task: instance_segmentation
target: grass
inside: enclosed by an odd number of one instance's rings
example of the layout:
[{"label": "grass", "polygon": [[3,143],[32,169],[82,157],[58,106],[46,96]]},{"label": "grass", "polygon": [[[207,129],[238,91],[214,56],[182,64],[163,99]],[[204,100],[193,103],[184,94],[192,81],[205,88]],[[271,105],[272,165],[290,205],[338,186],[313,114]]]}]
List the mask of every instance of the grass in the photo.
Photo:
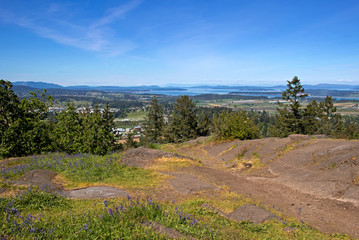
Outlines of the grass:
[{"label": "grass", "polygon": [[[351,239],[345,235],[333,235],[323,234],[303,223],[296,220],[287,219],[271,221],[261,224],[255,224],[245,221],[239,222],[227,219],[210,209],[203,207],[203,203],[207,203],[228,213],[241,205],[252,202],[249,198],[245,198],[230,192],[225,192],[219,199],[211,198],[195,198],[176,203],[163,203],[157,202],[150,198],[134,199],[130,197],[107,200],[70,200],[60,196],[37,189],[30,189],[20,196],[0,199],[0,209],[3,214],[0,217],[0,228],[2,236],[20,239],[135,239],[168,239],[165,235],[157,232],[142,223],[149,221],[153,221],[175,230],[186,236],[190,236],[200,239],[323,239]],[[30,205],[28,199],[32,199]]]},{"label": "grass", "polygon": [[149,111],[136,110],[138,111],[132,111],[128,113],[126,119],[129,119],[131,121],[143,121],[146,116],[147,116],[148,112]]},{"label": "grass", "polygon": [[[345,235],[332,235],[324,234],[295,219],[287,219],[274,209],[267,209],[283,218],[283,220],[276,220],[256,225],[246,221],[235,221],[227,219],[215,211],[202,205],[205,203],[226,213],[230,213],[240,206],[248,203],[260,206],[260,202],[231,192],[224,186],[222,191],[217,195],[198,194],[168,202],[162,202],[156,201],[149,197],[135,198],[123,198],[84,200],[74,200],[65,198],[37,187],[33,188],[15,187],[4,181],[0,186],[23,191],[15,196],[0,197],[0,238],[13,239],[168,239],[165,235],[157,232],[143,223],[147,221],[154,221],[179,232],[185,236],[189,236],[199,239],[351,239]],[[63,154],[50,154],[43,156],[36,156],[10,161],[5,169],[1,170],[2,179],[16,179],[24,173],[33,169],[48,169],[60,173],[62,181],[68,181],[68,186],[74,186],[84,184],[110,184],[139,190],[150,187],[159,182],[161,178],[155,171],[164,169],[169,170],[193,164],[190,160],[174,158],[159,159],[154,168],[146,170],[126,167],[119,164],[120,155],[115,153],[107,156],[98,156],[86,154],[71,155]]]},{"label": "grass", "polygon": [[236,148],[238,146],[236,144],[232,144],[231,147],[230,147],[219,154],[217,155],[220,156],[221,156]]},{"label": "grass", "polygon": [[67,188],[83,187],[89,185],[114,185],[129,188],[147,188],[155,185],[161,180],[162,176],[152,170],[126,167],[118,162],[121,156],[120,154],[114,153],[114,154],[103,156],[99,156],[87,154],[67,155],[69,154],[50,154],[42,156],[35,156],[28,158],[21,159],[20,161],[16,161],[16,166],[11,162],[6,166],[7,168],[0,170],[0,173],[3,179],[17,179],[25,173],[35,169],[47,169],[56,172],[60,174],[60,181],[64,182]]}]

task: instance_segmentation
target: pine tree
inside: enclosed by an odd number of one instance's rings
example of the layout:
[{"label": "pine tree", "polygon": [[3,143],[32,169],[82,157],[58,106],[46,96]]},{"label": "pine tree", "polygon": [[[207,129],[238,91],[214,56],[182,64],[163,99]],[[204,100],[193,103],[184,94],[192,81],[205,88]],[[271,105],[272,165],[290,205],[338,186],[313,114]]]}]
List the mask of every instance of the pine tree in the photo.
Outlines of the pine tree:
[{"label": "pine tree", "polygon": [[84,135],[83,137],[84,130],[83,117],[81,117],[79,113],[75,110],[74,104],[67,103],[67,109],[59,113],[56,117],[57,121],[54,127],[53,141],[56,149],[59,151],[63,151],[71,154],[76,153],[83,152],[87,152],[87,146],[89,145],[83,143]]},{"label": "pine tree", "polygon": [[320,129],[322,124],[321,119],[323,115],[320,105],[316,100],[314,100],[308,104],[305,109],[303,113],[302,124],[304,130],[304,134],[308,134],[311,135],[320,133]]},{"label": "pine tree", "polygon": [[295,76],[291,81],[287,81],[287,89],[282,94],[282,99],[287,101],[290,103],[285,104],[278,102],[279,106],[277,109],[278,113],[276,117],[276,122],[275,126],[270,129],[271,134],[272,136],[285,137],[291,134],[295,133],[300,134],[304,133],[304,130],[302,120],[303,114],[303,110],[300,103],[309,95],[304,94],[304,89],[301,84],[299,79]]},{"label": "pine tree", "polygon": [[201,136],[208,136],[210,134],[210,130],[211,122],[207,113],[203,113],[198,124],[198,135]]},{"label": "pine tree", "polygon": [[167,130],[167,137],[168,141],[173,142],[180,142],[189,140],[197,137],[197,129],[198,129],[197,125],[198,121],[196,104],[192,102],[192,99],[185,95],[180,97],[176,99],[176,103],[174,107],[174,111],[172,121],[171,121]]},{"label": "pine tree", "polygon": [[334,105],[332,97],[327,95],[323,102],[320,103],[320,107],[322,111],[321,122],[322,120],[321,128],[321,132],[327,135],[340,135],[339,132],[343,131],[341,130],[343,123],[341,117],[340,118],[336,112],[337,109]]},{"label": "pine tree", "polygon": [[149,112],[145,120],[144,129],[144,136],[142,140],[145,144],[158,143],[162,142],[163,131],[164,127],[164,121],[162,108],[160,104],[158,102],[157,98],[153,98],[150,104],[149,108]]}]

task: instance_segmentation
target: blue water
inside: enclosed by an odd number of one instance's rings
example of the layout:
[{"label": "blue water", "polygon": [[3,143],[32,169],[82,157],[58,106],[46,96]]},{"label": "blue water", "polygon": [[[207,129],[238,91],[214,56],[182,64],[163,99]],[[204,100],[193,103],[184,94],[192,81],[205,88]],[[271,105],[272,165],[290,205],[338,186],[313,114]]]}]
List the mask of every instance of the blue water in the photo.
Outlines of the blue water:
[{"label": "blue water", "polygon": [[[231,92],[238,92],[239,95],[241,90],[235,87],[231,89],[203,88],[193,88],[189,87],[185,90],[159,91],[152,90],[146,93],[151,94],[158,94],[174,96],[179,96],[184,95],[193,96],[203,94],[227,94]],[[247,92],[251,92],[252,91],[248,90],[244,93],[240,95],[247,96],[264,96],[270,98],[276,98],[281,97],[281,94],[268,94],[268,92],[272,92],[277,91],[281,92],[283,90],[279,89],[273,89],[266,91],[262,91],[260,94],[258,89],[253,94]],[[341,100],[359,100],[359,97],[333,97],[334,99]],[[313,97],[320,97],[325,98],[325,96],[310,96]]]},{"label": "blue water", "polygon": [[223,89],[205,88],[187,88],[186,90],[180,91],[155,91],[153,90],[147,93],[154,94],[159,94],[175,96],[186,95],[191,96],[203,94],[227,94],[231,92],[238,91],[238,89]]}]

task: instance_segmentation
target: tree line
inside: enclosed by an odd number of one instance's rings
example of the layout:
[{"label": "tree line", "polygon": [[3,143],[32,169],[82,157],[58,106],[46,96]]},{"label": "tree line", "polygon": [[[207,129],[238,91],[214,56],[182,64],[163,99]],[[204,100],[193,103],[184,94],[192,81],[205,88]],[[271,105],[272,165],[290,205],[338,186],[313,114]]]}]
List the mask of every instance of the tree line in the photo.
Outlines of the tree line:
[{"label": "tree line", "polygon": [[110,151],[113,146],[114,141],[114,137],[111,131],[113,126],[113,117],[108,105],[102,112],[97,106],[92,111],[88,106],[83,112],[76,112],[73,104],[68,104],[67,109],[58,114],[50,121],[47,116],[49,107],[52,105],[53,99],[51,96],[46,96],[46,91],[42,92],[31,93],[31,97],[21,99],[12,91],[12,85],[10,81],[0,80],[0,157],[6,157],[23,156],[56,151],[67,152],[72,154],[83,152],[98,154],[104,154]]},{"label": "tree line", "polygon": [[[313,100],[305,106],[301,104],[307,96],[298,78],[294,77],[291,81],[287,81],[287,89],[282,94],[282,99],[286,102],[280,102],[275,116],[270,115],[265,111],[249,111],[235,110],[221,107],[215,108],[198,108],[193,100],[187,96],[177,97],[174,104],[162,103],[154,97],[149,105],[149,112],[143,125],[144,130],[140,143],[134,143],[131,133],[128,137],[125,147],[129,148],[138,145],[149,145],[157,143],[178,143],[204,136],[212,135],[216,139],[220,140],[229,139],[252,139],[264,137],[285,137],[291,134],[323,134],[333,137],[355,139],[359,139],[359,120],[354,117],[344,119],[337,111],[330,96],[327,96],[323,102]],[[72,154],[83,152],[98,154],[105,154],[120,147],[114,141],[112,130],[114,126],[114,117],[109,104],[102,110],[96,104],[92,109],[88,106],[81,112],[76,111],[74,105],[69,103],[65,110],[49,118],[48,111],[54,100],[51,96],[46,96],[46,91],[42,92],[31,93],[31,97],[20,99],[13,91],[11,82],[0,79],[0,157],[23,156],[55,151],[67,152]]]},{"label": "tree line", "polygon": [[323,134],[335,138],[340,138],[359,139],[359,122],[352,118],[348,118],[344,119],[334,106],[332,97],[328,96],[321,102],[313,100],[305,106],[302,105],[303,100],[308,96],[305,92],[300,80],[295,76],[291,81],[287,81],[287,88],[282,94],[282,98],[283,102],[278,101],[277,112],[275,116],[270,116],[264,109],[262,112],[250,111],[246,112],[241,110],[235,111],[227,108],[223,108],[216,112],[214,108],[197,108],[194,102],[187,96],[180,96],[176,101],[173,112],[166,114],[169,116],[168,123],[163,122],[165,113],[162,107],[156,98],[153,98],[149,108],[150,111],[147,117],[144,125],[145,131],[141,142],[146,145],[154,143],[172,142],[176,143],[186,141],[201,136],[206,136],[211,135],[220,140],[227,139],[252,139],[264,137],[286,137],[292,134],[305,134],[312,135]]}]

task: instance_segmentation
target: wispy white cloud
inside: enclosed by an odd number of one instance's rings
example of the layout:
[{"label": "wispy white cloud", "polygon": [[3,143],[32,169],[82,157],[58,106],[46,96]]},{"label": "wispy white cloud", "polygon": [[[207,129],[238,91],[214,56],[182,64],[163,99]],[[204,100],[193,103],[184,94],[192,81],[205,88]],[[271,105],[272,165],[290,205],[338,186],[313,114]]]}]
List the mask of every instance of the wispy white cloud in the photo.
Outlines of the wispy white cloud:
[{"label": "wispy white cloud", "polygon": [[97,21],[96,21],[92,24],[91,24],[90,28],[97,28],[108,24],[121,17],[122,17],[128,12],[136,8],[142,1],[140,0],[134,0],[130,2],[129,2],[126,4],[116,8],[109,9],[107,12],[107,14]]},{"label": "wispy white cloud", "polygon": [[68,6],[57,4],[52,4],[48,6],[46,13],[36,15],[24,14],[20,14],[10,11],[0,10],[0,20],[7,23],[11,23],[31,30],[39,36],[50,39],[58,43],[86,50],[109,56],[117,56],[136,48],[136,45],[131,40],[118,37],[118,33],[109,25],[118,19],[125,16],[125,14],[135,9],[141,2],[140,0],[133,0],[118,7],[107,10],[103,17],[86,24],[75,24],[66,19],[62,19],[58,17],[60,13],[68,11]]}]

